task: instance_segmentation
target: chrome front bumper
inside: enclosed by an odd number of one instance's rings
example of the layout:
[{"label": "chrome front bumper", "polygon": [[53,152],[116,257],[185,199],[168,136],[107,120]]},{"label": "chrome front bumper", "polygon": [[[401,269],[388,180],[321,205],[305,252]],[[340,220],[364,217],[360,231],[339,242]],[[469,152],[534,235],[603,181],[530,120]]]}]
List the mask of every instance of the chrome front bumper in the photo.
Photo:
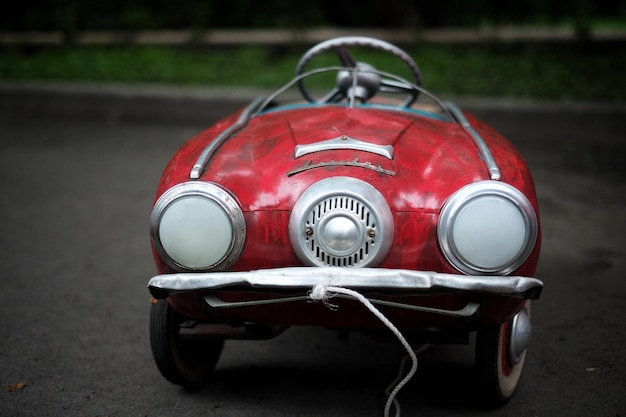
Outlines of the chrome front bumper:
[{"label": "chrome front bumper", "polygon": [[148,286],[151,293],[155,298],[165,298],[178,294],[193,291],[207,291],[223,289],[230,287],[246,287],[265,291],[278,290],[310,290],[317,285],[322,285],[349,288],[357,291],[364,290],[381,293],[414,292],[424,292],[442,290],[460,290],[525,299],[538,299],[544,284],[536,278],[516,276],[472,276],[399,269],[369,268],[305,267],[289,267],[284,268],[235,272],[179,273],[158,275],[149,280]]}]

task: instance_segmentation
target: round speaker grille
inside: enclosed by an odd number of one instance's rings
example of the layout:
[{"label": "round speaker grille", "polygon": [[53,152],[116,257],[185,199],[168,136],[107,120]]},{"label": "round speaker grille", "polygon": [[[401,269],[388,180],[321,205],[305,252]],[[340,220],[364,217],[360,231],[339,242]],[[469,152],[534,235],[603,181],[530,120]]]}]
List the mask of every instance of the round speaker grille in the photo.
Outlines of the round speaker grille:
[{"label": "round speaker grille", "polygon": [[296,203],[290,219],[290,239],[296,253],[303,263],[314,266],[353,267],[373,266],[381,261],[387,253],[393,239],[393,222],[390,210],[384,198],[374,187],[363,181],[347,177],[335,177],[318,182],[305,191]]}]

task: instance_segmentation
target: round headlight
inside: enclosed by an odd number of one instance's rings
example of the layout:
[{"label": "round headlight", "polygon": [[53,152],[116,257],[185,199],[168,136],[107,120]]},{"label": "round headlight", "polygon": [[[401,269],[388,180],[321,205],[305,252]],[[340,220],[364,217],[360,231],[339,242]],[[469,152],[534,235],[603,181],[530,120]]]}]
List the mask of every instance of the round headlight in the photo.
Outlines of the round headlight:
[{"label": "round headlight", "polygon": [[507,274],[518,268],[529,256],[536,242],[538,230],[536,214],[530,202],[520,191],[505,183],[497,181],[482,181],[465,186],[450,197],[442,209],[438,226],[438,239],[443,252],[450,263],[459,271],[470,274]]},{"label": "round headlight", "polygon": [[156,202],[151,215],[151,235],[158,253],[172,268],[187,270],[222,270],[228,268],[240,256],[245,240],[245,221],[241,209],[233,197],[225,190],[216,184],[200,182],[189,182],[175,186],[164,193]]}]

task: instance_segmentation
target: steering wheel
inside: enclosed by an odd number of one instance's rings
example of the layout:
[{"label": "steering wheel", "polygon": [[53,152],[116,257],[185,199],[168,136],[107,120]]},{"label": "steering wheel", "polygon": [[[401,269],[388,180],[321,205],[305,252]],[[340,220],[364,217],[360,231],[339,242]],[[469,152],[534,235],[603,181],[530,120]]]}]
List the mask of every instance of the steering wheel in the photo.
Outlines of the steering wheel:
[{"label": "steering wheel", "polygon": [[311,60],[322,53],[332,50],[336,53],[345,70],[340,70],[337,76],[336,86],[319,101],[315,99],[306,88],[302,79],[297,80],[298,86],[304,98],[310,102],[317,103],[336,103],[346,99],[359,99],[364,103],[380,91],[394,93],[408,94],[409,97],[404,105],[408,107],[416,100],[419,92],[409,84],[388,78],[384,78],[379,75],[374,67],[367,63],[357,62],[349,51],[350,47],[366,47],[384,51],[392,54],[404,62],[410,70],[413,76],[415,85],[421,86],[421,73],[415,61],[405,52],[399,48],[387,42],[369,37],[355,36],[335,38],[319,43],[307,51],[300,60],[296,68],[297,77],[301,75]]}]

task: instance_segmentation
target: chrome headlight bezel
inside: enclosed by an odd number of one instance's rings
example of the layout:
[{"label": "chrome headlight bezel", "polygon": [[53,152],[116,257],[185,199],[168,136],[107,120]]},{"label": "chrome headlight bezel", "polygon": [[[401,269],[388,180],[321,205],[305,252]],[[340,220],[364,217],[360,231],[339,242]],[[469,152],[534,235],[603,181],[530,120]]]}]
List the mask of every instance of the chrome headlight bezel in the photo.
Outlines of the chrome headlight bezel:
[{"label": "chrome headlight bezel", "polygon": [[[442,208],[439,219],[437,232],[440,246],[445,257],[455,269],[465,274],[504,275],[509,274],[521,266],[533,251],[538,235],[538,220],[533,206],[526,196],[516,188],[503,182],[491,180],[486,180],[466,185],[451,195]],[[519,237],[507,249],[517,249],[514,255],[501,255],[507,259],[493,265],[486,265],[471,259],[466,248],[460,248],[458,244],[459,240],[455,236],[457,221],[463,210],[473,204],[481,201],[489,203],[486,199],[490,199],[494,202],[505,204],[503,217],[514,212],[514,218],[510,218],[512,225],[523,231],[523,237]],[[503,248],[507,243],[501,231],[496,238],[503,242]],[[488,221],[488,217],[476,220]],[[477,240],[489,238],[481,236]]]},{"label": "chrome headlight bezel", "polygon": [[[191,181],[176,185],[161,195],[154,205],[150,218],[150,229],[151,237],[155,250],[163,261],[175,270],[180,271],[220,271],[228,269],[240,256],[244,247],[246,236],[246,223],[241,207],[234,197],[229,191],[217,184],[211,182]],[[188,197],[200,198],[214,205],[218,212],[222,212],[230,228],[230,241],[224,245],[223,254],[213,261],[200,265],[186,265],[167,252],[163,240],[161,223],[165,214],[170,207]]]}]

